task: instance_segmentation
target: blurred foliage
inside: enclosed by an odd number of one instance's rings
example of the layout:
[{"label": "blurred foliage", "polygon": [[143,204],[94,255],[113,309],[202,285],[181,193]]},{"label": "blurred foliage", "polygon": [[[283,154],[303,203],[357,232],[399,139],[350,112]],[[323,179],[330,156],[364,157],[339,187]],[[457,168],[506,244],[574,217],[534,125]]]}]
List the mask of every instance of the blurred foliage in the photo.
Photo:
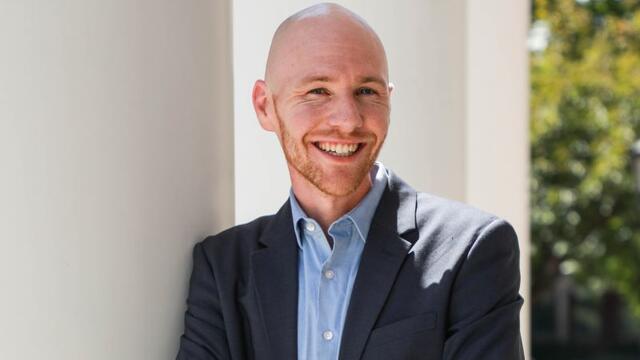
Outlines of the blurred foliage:
[{"label": "blurred foliage", "polygon": [[546,48],[531,54],[531,101],[530,126],[532,167],[531,178],[533,298],[550,288],[559,273],[570,275],[579,284],[598,293],[613,288],[623,295],[636,314],[640,316],[640,197],[635,191],[629,151],[634,140],[640,136],[640,0],[533,0],[533,21],[547,27],[550,34]]}]

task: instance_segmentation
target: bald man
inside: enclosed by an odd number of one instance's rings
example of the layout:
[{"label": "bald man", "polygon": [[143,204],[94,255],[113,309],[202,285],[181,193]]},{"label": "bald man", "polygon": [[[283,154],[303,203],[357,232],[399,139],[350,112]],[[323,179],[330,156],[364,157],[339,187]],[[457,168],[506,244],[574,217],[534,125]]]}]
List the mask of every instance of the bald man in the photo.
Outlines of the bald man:
[{"label": "bald man", "polygon": [[391,86],[389,81],[386,56],[381,40],[363,19],[339,5],[319,4],[296,13],[281,24],[274,35],[267,61],[265,79],[256,81],[251,98],[261,127],[277,136],[286,159],[291,182],[290,197],[275,215],[265,216],[210,237],[196,245],[183,334],[177,359],[185,360],[234,359],[312,360],[401,359],[485,359],[506,360],[523,358],[519,329],[519,312],[523,301],[519,294],[518,240],[512,227],[503,220],[468,206],[415,191],[376,159],[386,137],[389,124]]}]

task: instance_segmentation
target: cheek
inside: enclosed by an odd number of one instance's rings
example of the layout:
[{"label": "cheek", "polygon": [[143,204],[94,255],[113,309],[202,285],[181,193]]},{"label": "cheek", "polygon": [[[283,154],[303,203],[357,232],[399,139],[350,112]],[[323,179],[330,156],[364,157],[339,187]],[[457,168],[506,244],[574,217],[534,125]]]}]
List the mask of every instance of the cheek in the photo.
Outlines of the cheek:
[{"label": "cheek", "polygon": [[366,113],[371,116],[380,117],[388,117],[390,112],[390,107],[387,101],[377,101],[371,98],[363,100],[359,103],[359,107],[362,113]]},{"label": "cheek", "polygon": [[296,108],[289,112],[288,123],[290,126],[294,126],[301,129],[310,129],[314,127],[320,123],[324,119],[328,113],[328,106],[310,105],[305,105],[303,106],[297,106]]},{"label": "cheek", "polygon": [[371,132],[375,134],[379,143],[382,143],[386,138],[387,133],[388,129],[388,121],[381,121],[375,123],[370,130]]},{"label": "cheek", "polygon": [[282,125],[283,125],[290,136],[299,140],[317,125],[318,119],[321,117],[317,111],[313,111],[313,109],[303,108],[298,108],[293,111],[288,112],[280,117]]},{"label": "cheek", "polygon": [[291,113],[296,116],[302,119],[306,119],[311,120],[315,118],[321,117],[329,113],[332,109],[332,105],[330,101],[309,101],[311,102],[301,103],[292,108]]},{"label": "cheek", "polygon": [[385,136],[387,132],[389,125],[389,108],[386,106],[378,104],[367,104],[361,107],[361,113],[366,120],[364,126],[370,131],[374,133],[382,140]]}]

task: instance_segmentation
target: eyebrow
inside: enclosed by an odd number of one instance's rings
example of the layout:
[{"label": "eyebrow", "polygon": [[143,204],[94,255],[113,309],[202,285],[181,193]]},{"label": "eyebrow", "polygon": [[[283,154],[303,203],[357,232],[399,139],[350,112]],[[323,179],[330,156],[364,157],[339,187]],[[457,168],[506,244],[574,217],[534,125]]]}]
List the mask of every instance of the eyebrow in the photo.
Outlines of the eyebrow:
[{"label": "eyebrow", "polygon": [[[334,80],[334,79],[328,76],[318,75],[311,75],[303,78],[298,82],[298,85],[302,85],[311,83],[316,82],[330,82]],[[358,79],[360,84],[370,83],[374,83],[378,84],[383,87],[387,87],[388,85],[382,78],[375,76],[365,76]]]},{"label": "eyebrow", "polygon": [[329,82],[334,79],[327,76],[310,75],[305,77],[301,79],[298,83],[300,85],[306,84],[314,82]]},{"label": "eyebrow", "polygon": [[376,83],[386,88],[388,85],[388,83],[386,82],[381,78],[374,76],[365,76],[367,77],[363,77],[360,79],[360,83]]}]

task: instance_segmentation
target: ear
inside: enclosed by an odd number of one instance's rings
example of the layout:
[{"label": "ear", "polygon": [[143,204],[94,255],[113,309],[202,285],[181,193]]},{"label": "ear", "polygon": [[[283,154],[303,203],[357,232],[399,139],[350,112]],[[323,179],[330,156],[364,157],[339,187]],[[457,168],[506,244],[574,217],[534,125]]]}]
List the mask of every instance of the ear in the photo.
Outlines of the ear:
[{"label": "ear", "polygon": [[252,100],[254,108],[260,124],[263,129],[269,131],[275,131],[274,122],[275,118],[269,114],[269,107],[271,106],[270,99],[270,91],[265,81],[263,80],[257,80],[254,85],[252,93]]}]

